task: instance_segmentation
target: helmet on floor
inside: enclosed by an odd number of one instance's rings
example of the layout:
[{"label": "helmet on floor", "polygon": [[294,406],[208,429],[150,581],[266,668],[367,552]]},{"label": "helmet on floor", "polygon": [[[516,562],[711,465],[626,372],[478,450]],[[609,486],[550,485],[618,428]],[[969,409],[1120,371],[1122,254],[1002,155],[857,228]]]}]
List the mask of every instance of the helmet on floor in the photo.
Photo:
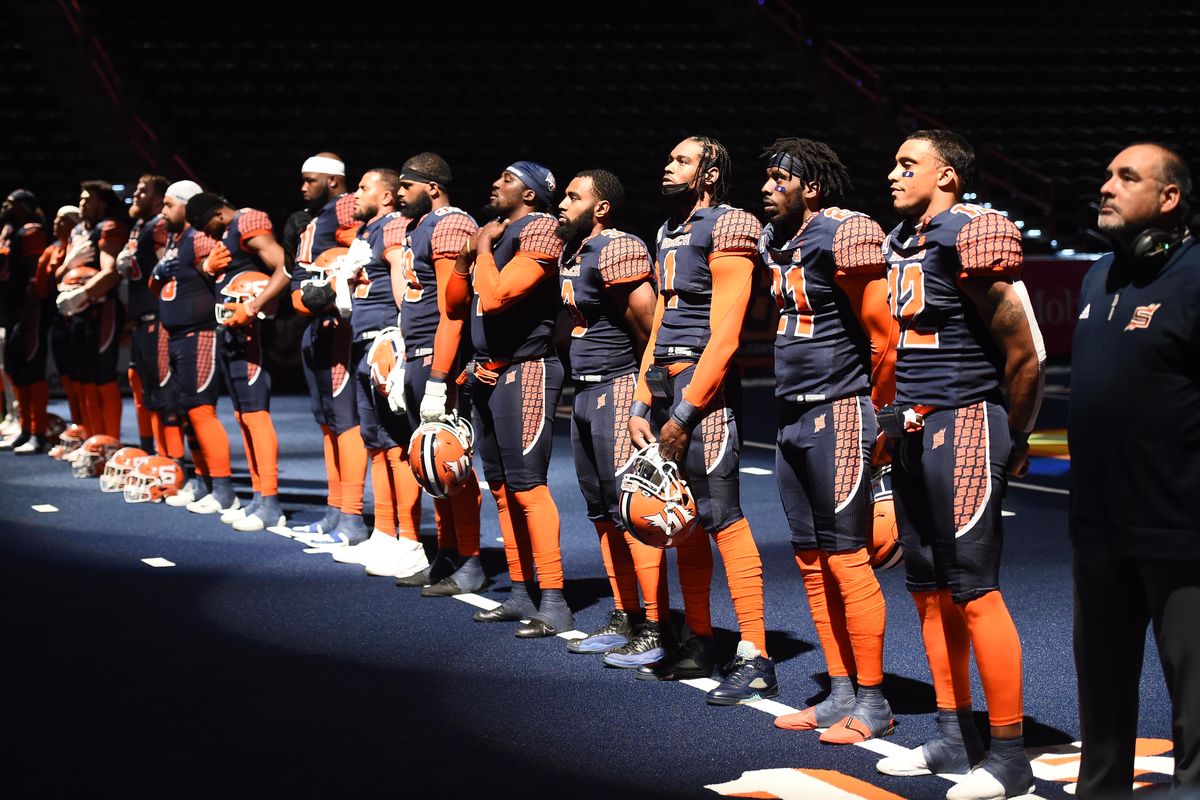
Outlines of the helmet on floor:
[{"label": "helmet on floor", "polygon": [[127,480],[123,490],[125,501],[130,503],[149,502],[158,502],[168,496],[178,493],[186,483],[183,469],[172,459],[160,456],[149,456],[140,460]]}]

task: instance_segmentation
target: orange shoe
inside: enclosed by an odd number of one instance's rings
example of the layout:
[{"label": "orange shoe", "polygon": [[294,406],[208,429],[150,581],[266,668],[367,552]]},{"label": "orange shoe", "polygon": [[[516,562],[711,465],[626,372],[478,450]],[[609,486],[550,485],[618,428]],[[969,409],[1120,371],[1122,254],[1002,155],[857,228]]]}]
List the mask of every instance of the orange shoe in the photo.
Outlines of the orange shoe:
[{"label": "orange shoe", "polygon": [[846,716],[828,728],[819,738],[822,743],[838,745],[856,744],[874,738],[882,738],[893,734],[895,727],[895,720],[889,715],[868,722],[854,716]]}]

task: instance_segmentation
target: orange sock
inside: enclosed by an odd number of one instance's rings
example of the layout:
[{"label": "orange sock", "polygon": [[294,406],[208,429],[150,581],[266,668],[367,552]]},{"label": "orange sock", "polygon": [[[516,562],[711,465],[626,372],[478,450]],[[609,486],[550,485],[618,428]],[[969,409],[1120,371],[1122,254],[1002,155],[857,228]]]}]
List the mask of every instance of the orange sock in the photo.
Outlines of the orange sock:
[{"label": "orange sock", "polygon": [[865,547],[854,551],[823,556],[835,580],[844,611],[843,623],[853,651],[859,685],[878,686],[883,682],[882,658],[886,616],[886,604]]},{"label": "orange sock", "polygon": [[825,560],[820,549],[798,551],[795,556],[806,592],[815,629],[827,662],[827,672],[832,677],[852,677],[858,674],[855,655],[845,623],[845,613],[840,592]]},{"label": "orange sock", "polygon": [[67,397],[70,418],[69,422],[86,425],[83,412],[83,408],[80,396],[79,385],[66,375],[60,375],[60,382]]},{"label": "orange sock", "polygon": [[257,495],[261,490],[259,474],[255,459],[251,433],[246,424],[242,413],[235,410],[234,415],[240,429],[242,438],[245,457],[251,479],[252,489]]},{"label": "orange sock", "polygon": [[666,620],[669,615],[669,594],[665,564],[665,550],[642,544],[628,533],[622,533],[623,537],[633,560],[636,578],[641,591],[647,619],[658,622]]},{"label": "orange sock", "polygon": [[1018,633],[999,591],[992,591],[960,606],[969,631],[987,704],[990,724],[993,728],[1023,723],[1022,649]]},{"label": "orange sock", "polygon": [[526,519],[534,562],[536,566],[539,584],[542,589],[562,589],[564,581],[560,545],[560,519],[557,507],[547,486],[543,484],[525,491],[511,492]]},{"label": "orange sock", "polygon": [[723,562],[732,601],[739,625],[741,638],[754,644],[764,657],[769,656],[766,649],[762,571],[761,558],[747,520],[743,518],[718,533],[714,537]]},{"label": "orange sock", "polygon": [[933,679],[937,708],[947,710],[970,708],[972,702],[969,678],[970,638],[963,614],[953,605],[948,588],[936,591],[912,593],[921,620],[922,636]]},{"label": "orange sock", "polygon": [[490,488],[497,505],[499,520],[511,581],[515,583],[533,579],[534,575],[531,547],[529,543],[529,534],[524,515],[512,494],[503,483]]},{"label": "orange sock", "polygon": [[97,391],[101,405],[104,430],[106,434],[119,440],[121,435],[121,424],[123,405],[118,384],[114,381],[97,386]]},{"label": "orange sock", "polygon": [[14,383],[12,384],[18,408],[18,418],[20,425],[22,431],[27,431],[32,432],[31,424],[32,424],[30,404],[30,394],[28,386],[22,386]]},{"label": "orange sock", "polygon": [[421,489],[414,476],[404,447],[396,446],[385,451],[390,470],[395,502],[395,510],[398,537],[419,542],[419,535],[421,512]]},{"label": "orange sock", "polygon": [[394,492],[386,450],[380,448],[369,450],[371,465],[371,477],[374,500],[374,529],[396,538],[396,516]]},{"label": "orange sock", "polygon": [[104,419],[102,406],[97,385],[89,383],[79,383],[81,402],[81,408],[84,419],[84,425],[89,435],[94,435],[103,432]]},{"label": "orange sock", "polygon": [[453,519],[457,542],[457,549],[461,557],[479,556],[480,552],[480,515],[482,496],[478,480],[473,471],[467,483],[451,496],[450,501],[453,507]]},{"label": "orange sock", "polygon": [[328,426],[322,425],[324,456],[327,478],[327,506],[340,509],[342,496],[341,483],[336,437]]},{"label": "orange sock", "polygon": [[338,465],[341,481],[341,511],[348,514],[361,515],[362,511],[364,486],[366,476],[367,454],[361,435],[361,429],[356,426],[337,434]]},{"label": "orange sock", "polygon": [[704,637],[712,637],[713,633],[711,621],[710,598],[713,569],[713,559],[708,533],[699,525],[694,533],[677,546],[677,565],[681,590],[683,597],[685,620],[693,634]]},{"label": "orange sock", "polygon": [[137,419],[138,431],[140,440],[145,440],[152,437],[153,433],[152,417],[154,413],[145,407],[143,387],[141,382],[140,375],[136,369],[130,367],[127,372]]},{"label": "orange sock", "polygon": [[30,395],[29,405],[30,409],[31,432],[42,437],[46,434],[48,423],[49,386],[46,380],[40,380],[28,387]]},{"label": "orange sock", "polygon": [[188,410],[187,415],[198,440],[206,467],[206,475],[211,478],[225,478],[231,476],[229,440],[225,430],[217,417],[215,405],[203,404]]},{"label": "orange sock", "polygon": [[637,584],[632,556],[623,534],[611,520],[592,521],[598,534],[602,559],[613,594],[615,607],[626,612],[634,612],[640,610]]},{"label": "orange sock", "polygon": [[258,474],[259,486],[255,489],[266,497],[276,496],[278,492],[278,440],[271,416],[267,410],[243,413],[241,420],[249,434],[250,443],[253,449],[254,463]]}]

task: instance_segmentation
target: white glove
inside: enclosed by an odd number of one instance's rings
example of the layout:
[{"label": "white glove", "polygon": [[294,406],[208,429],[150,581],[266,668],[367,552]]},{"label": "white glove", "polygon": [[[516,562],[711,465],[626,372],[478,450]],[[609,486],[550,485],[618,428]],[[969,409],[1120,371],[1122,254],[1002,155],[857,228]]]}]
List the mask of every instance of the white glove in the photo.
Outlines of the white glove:
[{"label": "white glove", "polygon": [[430,380],[426,382],[420,408],[420,415],[422,422],[440,421],[447,415],[447,385],[444,381]]},{"label": "white glove", "polygon": [[124,249],[118,255],[115,261],[116,271],[123,277],[127,277],[134,271],[135,263],[135,252],[129,249]]},{"label": "white glove", "polygon": [[367,240],[356,238],[350,246],[347,253],[340,258],[346,259],[357,267],[363,267],[372,260],[373,254],[372,248]]},{"label": "white glove", "polygon": [[386,383],[388,405],[392,412],[399,414],[407,413],[404,392],[405,369],[397,364],[389,373]]},{"label": "white glove", "polygon": [[82,311],[89,304],[89,298],[85,287],[79,286],[59,294],[56,300],[56,303],[59,313],[65,316],[72,316]]},{"label": "white glove", "polygon": [[352,299],[348,281],[339,275],[333,281],[335,296],[335,307],[339,314],[343,319],[347,319],[351,316],[352,310]]}]

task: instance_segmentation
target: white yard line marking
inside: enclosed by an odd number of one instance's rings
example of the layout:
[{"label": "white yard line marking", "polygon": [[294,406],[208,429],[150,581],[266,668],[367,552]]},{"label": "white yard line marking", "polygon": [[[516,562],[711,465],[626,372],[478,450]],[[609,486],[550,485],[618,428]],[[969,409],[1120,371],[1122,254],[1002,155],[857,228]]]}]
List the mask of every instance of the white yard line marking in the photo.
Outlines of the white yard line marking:
[{"label": "white yard line marking", "polygon": [[141,558],[141,562],[153,567],[158,568],[173,567],[177,564],[161,557]]},{"label": "white yard line marking", "polygon": [[745,440],[743,442],[744,446],[775,451],[777,446],[773,443],[767,443]]},{"label": "white yard line marking", "polygon": [[294,533],[291,529],[284,526],[271,526],[266,528],[267,531],[285,538],[294,539]]},{"label": "white yard line marking", "polygon": [[1002,510],[1002,517],[1015,517],[1016,513],[1012,511],[1006,510]]},{"label": "white yard line marking", "polygon": [[477,607],[484,610],[490,610],[499,606],[500,603],[491,599],[472,593],[467,593],[453,596],[453,598],[460,601]]},{"label": "white yard line marking", "polygon": [[1015,481],[1010,481],[1008,485],[1018,488],[1060,495],[1069,496],[1069,490],[1055,487],[1043,486]]},{"label": "white yard line marking", "polygon": [[52,513],[60,511],[56,506],[49,504],[39,504],[31,506],[31,509],[40,513]]},{"label": "white yard line marking", "polygon": [[757,467],[741,467],[739,472],[755,476],[765,476],[773,474],[772,470],[765,469]]}]

